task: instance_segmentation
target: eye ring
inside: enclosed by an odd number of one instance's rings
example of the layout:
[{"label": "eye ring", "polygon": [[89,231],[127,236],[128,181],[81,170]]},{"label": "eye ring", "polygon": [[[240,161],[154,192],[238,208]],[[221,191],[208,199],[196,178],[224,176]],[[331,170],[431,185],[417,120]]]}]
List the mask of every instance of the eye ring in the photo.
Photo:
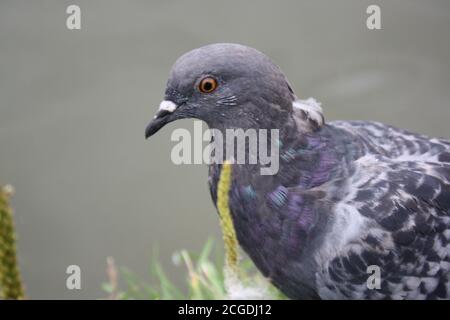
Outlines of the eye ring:
[{"label": "eye ring", "polygon": [[200,82],[198,86],[200,92],[205,93],[210,93],[214,91],[217,88],[218,84],[216,79],[212,77],[208,76],[208,77],[203,78]]}]

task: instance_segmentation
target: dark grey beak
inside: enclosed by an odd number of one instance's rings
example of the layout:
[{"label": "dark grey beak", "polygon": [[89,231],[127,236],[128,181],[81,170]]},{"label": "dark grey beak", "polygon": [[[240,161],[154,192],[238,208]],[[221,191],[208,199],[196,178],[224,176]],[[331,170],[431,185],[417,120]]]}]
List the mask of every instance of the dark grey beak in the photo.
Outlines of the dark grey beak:
[{"label": "dark grey beak", "polygon": [[168,123],[172,121],[170,117],[172,113],[166,110],[161,110],[159,111],[158,111],[154,118],[147,126],[145,130],[145,138],[147,139],[153,135]]},{"label": "dark grey beak", "polygon": [[163,100],[159,106],[159,110],[152,121],[147,125],[145,132],[145,138],[147,139],[161,129],[165,125],[170,122],[171,122],[177,119],[173,115],[174,111],[178,108],[177,104],[169,100]]}]

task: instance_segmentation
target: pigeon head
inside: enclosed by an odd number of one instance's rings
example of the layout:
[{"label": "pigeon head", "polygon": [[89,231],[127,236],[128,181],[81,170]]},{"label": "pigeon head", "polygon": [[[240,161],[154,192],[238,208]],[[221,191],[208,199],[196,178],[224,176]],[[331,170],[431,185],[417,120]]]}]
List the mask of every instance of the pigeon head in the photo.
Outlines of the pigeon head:
[{"label": "pigeon head", "polygon": [[243,45],[222,43],[209,45],[195,49],[181,56],[175,63],[171,70],[164,97],[154,118],[147,127],[145,134],[147,139],[168,123],[182,118],[196,118],[204,121],[212,128],[224,129],[229,128],[271,128],[282,126],[292,109],[292,103],[296,98],[286,78],[278,66],[273,63],[266,55],[252,48]]}]

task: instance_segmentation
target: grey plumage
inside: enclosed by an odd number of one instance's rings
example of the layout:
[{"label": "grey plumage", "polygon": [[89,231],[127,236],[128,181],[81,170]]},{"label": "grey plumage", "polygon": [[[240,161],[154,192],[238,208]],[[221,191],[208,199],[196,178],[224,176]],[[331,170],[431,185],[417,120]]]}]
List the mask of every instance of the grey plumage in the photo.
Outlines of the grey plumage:
[{"label": "grey plumage", "polygon": [[[175,110],[161,110],[145,131],[149,137],[167,123],[182,118],[197,118],[203,120],[211,127],[223,131],[228,128],[259,129],[279,128],[280,168],[275,176],[259,175],[259,165],[234,165],[232,186],[230,194],[230,206],[239,242],[263,274],[291,298],[406,299],[433,299],[450,298],[450,142],[442,139],[434,139],[374,122],[350,122],[340,121],[325,123],[320,105],[313,100],[298,100],[281,70],[268,57],[252,48],[231,44],[214,44],[191,51],[179,58],[172,69],[167,86],[165,100],[173,102]],[[203,94],[197,90],[198,82],[205,76],[215,77],[219,85],[212,94]],[[380,289],[369,289],[367,266],[379,266],[381,279]],[[209,169],[209,185],[214,203],[221,164],[212,164]]]}]

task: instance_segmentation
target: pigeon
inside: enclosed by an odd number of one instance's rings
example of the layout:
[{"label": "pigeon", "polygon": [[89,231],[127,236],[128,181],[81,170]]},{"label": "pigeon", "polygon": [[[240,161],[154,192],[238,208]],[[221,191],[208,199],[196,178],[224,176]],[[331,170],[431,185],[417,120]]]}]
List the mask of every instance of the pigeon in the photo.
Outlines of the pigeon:
[{"label": "pigeon", "polygon": [[[175,63],[170,72],[164,99],[154,118],[146,128],[145,135],[147,139],[168,123],[181,118],[196,118],[225,134],[227,129],[279,129],[279,169],[274,175],[261,175],[259,164],[233,164],[229,205],[239,244],[263,275],[290,299],[450,299],[450,141],[414,133],[377,122],[363,121],[325,121],[320,103],[313,99],[302,100],[297,97],[283,72],[268,56],[255,49],[239,44],[219,43],[204,46],[185,53]],[[213,162],[209,167],[209,187],[213,202],[217,200],[217,185],[223,164]]]}]

